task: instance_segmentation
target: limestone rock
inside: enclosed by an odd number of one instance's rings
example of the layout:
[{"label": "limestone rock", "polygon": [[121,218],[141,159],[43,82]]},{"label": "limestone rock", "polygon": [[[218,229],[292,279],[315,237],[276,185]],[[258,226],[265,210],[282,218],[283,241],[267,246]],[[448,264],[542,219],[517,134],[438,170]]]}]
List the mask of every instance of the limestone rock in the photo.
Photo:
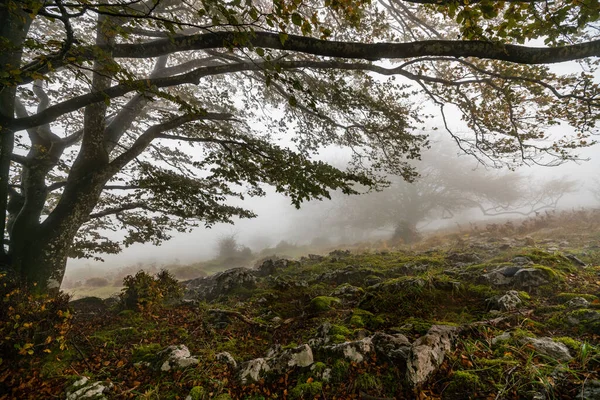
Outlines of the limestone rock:
[{"label": "limestone rock", "polygon": [[222,352],[215,355],[215,359],[225,364],[230,368],[234,370],[238,369],[238,364],[237,362],[232,355],[228,352]]},{"label": "limestone rock", "polygon": [[582,297],[574,297],[566,303],[566,306],[570,308],[585,308],[589,306],[589,301]]},{"label": "limestone rock", "polygon": [[513,290],[510,290],[500,297],[488,299],[489,303],[491,309],[496,309],[502,311],[511,311],[517,308],[522,302],[517,291]]},{"label": "limestone rock", "polygon": [[439,325],[435,325],[430,328],[427,334],[419,338],[412,344],[407,364],[407,379],[410,384],[414,386],[418,386],[427,380],[432,373],[434,373],[443,361],[447,352],[450,351],[454,343],[458,330],[456,327]]},{"label": "limestone rock", "polygon": [[157,362],[155,363],[156,369],[163,371],[167,371],[178,368],[184,368],[197,365],[200,361],[196,358],[191,356],[189,349],[184,345],[172,345],[160,351],[157,355]]},{"label": "limestone rock", "polygon": [[250,381],[257,381],[264,376],[266,372],[270,371],[270,367],[267,358],[258,358],[249,361],[242,364],[240,370],[240,374],[239,376],[242,384],[245,384]]},{"label": "limestone rock", "polygon": [[404,367],[409,356],[411,345],[407,337],[401,334],[390,335],[382,332],[378,332],[373,335],[371,339],[379,359],[384,360],[389,360],[398,366]]},{"label": "limestone rock", "polygon": [[312,350],[309,345],[305,344],[293,348],[284,350],[282,353],[275,357],[269,362],[271,369],[282,373],[292,367],[306,367],[311,365],[314,361]]},{"label": "limestone rock", "polygon": [[534,347],[536,351],[540,353],[548,356],[559,361],[568,362],[573,358],[570,353],[568,347],[562,343],[556,342],[549,337],[535,338],[528,337],[522,339],[521,342],[530,344]]},{"label": "limestone rock", "polygon": [[544,270],[535,268],[525,268],[519,270],[514,276],[514,284],[519,287],[525,288],[530,287],[537,287],[546,284],[550,282],[550,277],[548,272]]},{"label": "limestone rock", "polygon": [[363,361],[369,353],[372,353],[375,349],[371,338],[368,337],[361,340],[349,342],[346,342],[334,345],[324,346],[322,350],[329,353],[343,357],[351,361],[359,363]]},{"label": "limestone rock", "polygon": [[90,399],[99,400],[108,399],[104,395],[108,393],[112,387],[112,383],[97,382],[93,382],[84,376],[72,384],[67,390],[66,400],[71,400]]},{"label": "limestone rock", "polygon": [[250,270],[241,267],[227,270],[208,277],[194,279],[189,281],[183,282],[186,288],[185,298],[208,300],[213,300],[221,296],[224,296],[236,289],[242,288],[253,289],[256,285],[256,278]]},{"label": "limestone rock", "polygon": [[259,277],[263,277],[272,275],[278,270],[287,268],[290,263],[290,261],[286,259],[281,259],[274,257],[265,260],[253,271],[254,275]]}]

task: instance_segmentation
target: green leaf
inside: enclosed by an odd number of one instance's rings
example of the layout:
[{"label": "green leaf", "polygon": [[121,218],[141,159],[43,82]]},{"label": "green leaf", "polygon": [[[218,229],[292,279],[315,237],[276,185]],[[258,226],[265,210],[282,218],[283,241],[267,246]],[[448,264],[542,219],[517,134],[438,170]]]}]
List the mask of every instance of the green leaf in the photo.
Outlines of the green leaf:
[{"label": "green leaf", "polygon": [[264,57],[265,52],[263,48],[256,48],[255,51],[258,56],[263,57]]},{"label": "green leaf", "polygon": [[303,22],[303,19],[301,15],[297,13],[293,13],[291,18],[294,25],[299,26],[301,26]]},{"label": "green leaf", "polygon": [[289,36],[288,34],[281,32],[283,33],[279,33],[279,39],[282,45],[285,46],[285,42],[286,42]]}]

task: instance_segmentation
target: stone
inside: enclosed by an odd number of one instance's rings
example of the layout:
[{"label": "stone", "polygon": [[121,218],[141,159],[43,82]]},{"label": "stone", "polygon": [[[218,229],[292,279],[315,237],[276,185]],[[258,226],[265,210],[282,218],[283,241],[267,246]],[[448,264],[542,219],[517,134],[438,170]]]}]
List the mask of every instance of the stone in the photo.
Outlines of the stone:
[{"label": "stone", "polygon": [[97,400],[104,400],[108,398],[104,395],[109,393],[113,385],[112,383],[96,382],[91,382],[88,377],[83,376],[69,387],[67,390],[66,400],[92,399]]},{"label": "stone", "polygon": [[346,342],[334,345],[324,346],[322,350],[331,354],[342,356],[350,361],[358,363],[364,361],[364,360],[368,354],[374,352],[375,349],[370,336],[361,340],[349,342]]},{"label": "stone", "polygon": [[155,363],[156,369],[163,371],[167,371],[174,369],[184,368],[197,365],[200,361],[196,358],[191,356],[189,349],[184,345],[172,345],[160,351],[157,355],[157,362]]},{"label": "stone", "polygon": [[280,259],[275,257],[264,260],[256,269],[253,270],[254,275],[260,277],[264,277],[272,275],[278,270],[287,268],[290,262],[286,259]]},{"label": "stone", "polygon": [[221,296],[225,296],[237,289],[243,288],[252,289],[256,287],[256,278],[251,270],[239,267],[227,270],[208,277],[199,278],[188,281],[182,283],[186,289],[184,297],[188,299],[213,300]]},{"label": "stone", "polygon": [[358,297],[364,294],[364,290],[360,287],[355,286],[348,284],[343,284],[334,289],[334,291],[329,295],[333,297],[338,297],[346,299],[350,299]]},{"label": "stone", "polygon": [[513,265],[504,266],[491,271],[483,275],[484,281],[491,285],[496,286],[505,286],[509,285],[513,283],[513,277],[524,267]]},{"label": "stone", "polygon": [[377,332],[372,336],[371,340],[374,346],[376,354],[378,355],[378,359],[383,360],[388,360],[397,366],[404,367],[409,356],[411,345],[406,336],[401,334],[390,335],[382,332]]},{"label": "stone", "polygon": [[419,338],[412,344],[407,363],[406,377],[409,383],[415,387],[425,382],[437,369],[443,361],[447,352],[451,350],[458,332],[458,328],[450,326],[435,325],[430,328],[427,334]]},{"label": "stone", "polygon": [[517,291],[513,290],[509,290],[503,295],[498,298],[494,298],[490,299],[490,305],[492,309],[497,309],[501,311],[511,311],[517,308],[522,302]]},{"label": "stone", "polygon": [[270,360],[269,364],[272,370],[279,372],[284,372],[293,367],[307,367],[313,364],[314,359],[312,350],[308,344],[304,344],[290,349],[285,349],[282,353]]},{"label": "stone", "polygon": [[566,303],[566,306],[570,308],[586,308],[590,305],[589,301],[582,297],[574,297]]},{"label": "stone", "polygon": [[215,359],[218,361],[223,363],[227,365],[230,369],[237,370],[238,366],[237,362],[232,355],[228,352],[222,352],[215,355]]},{"label": "stone", "polygon": [[528,265],[533,264],[532,260],[528,257],[520,256],[516,256],[518,257],[514,257],[511,261],[513,264],[521,266],[524,265]]},{"label": "stone", "polygon": [[528,236],[524,238],[524,244],[527,246],[535,246],[535,241],[532,237]]},{"label": "stone", "polygon": [[522,288],[537,287],[546,284],[550,282],[550,277],[548,272],[544,270],[535,268],[525,268],[518,271],[514,276],[514,285]]},{"label": "stone", "polygon": [[590,380],[588,381],[584,381],[582,388],[578,396],[577,395],[577,400],[596,400],[600,399],[600,380]]},{"label": "stone", "polygon": [[513,337],[512,336],[511,332],[505,331],[507,332],[503,332],[501,335],[495,336],[497,337],[492,338],[491,343],[493,346],[499,343],[503,343],[511,339]]},{"label": "stone", "polygon": [[535,338],[529,337],[521,339],[521,342],[530,344],[534,347],[536,351],[558,361],[567,362],[573,358],[570,353],[568,348],[565,344],[553,341],[550,337]]},{"label": "stone", "polygon": [[588,265],[577,257],[577,256],[569,254],[570,255],[566,255],[566,256],[574,265],[585,268]]},{"label": "stone", "polygon": [[257,381],[263,377],[266,372],[270,371],[270,367],[267,359],[263,358],[258,358],[249,361],[242,364],[239,377],[242,384],[245,384],[251,381]]}]

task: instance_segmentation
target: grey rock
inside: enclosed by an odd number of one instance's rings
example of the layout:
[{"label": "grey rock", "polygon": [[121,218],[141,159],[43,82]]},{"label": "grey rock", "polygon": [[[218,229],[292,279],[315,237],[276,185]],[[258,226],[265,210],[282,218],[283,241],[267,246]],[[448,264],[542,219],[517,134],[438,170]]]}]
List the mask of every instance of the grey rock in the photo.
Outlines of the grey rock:
[{"label": "grey rock", "polygon": [[514,257],[511,261],[513,264],[522,266],[523,265],[528,265],[533,264],[532,260],[528,257],[520,256],[516,256],[518,257]]},{"label": "grey rock", "polygon": [[503,332],[501,335],[495,336],[497,337],[492,338],[491,342],[493,346],[494,346],[499,343],[503,343],[511,339],[512,338],[512,334],[510,332],[506,331],[507,332]]},{"label": "grey rock", "polygon": [[364,293],[364,289],[348,284],[343,284],[334,289],[334,291],[329,295],[334,297],[349,298],[354,298],[358,297]]},{"label": "grey rock", "polygon": [[525,268],[518,271],[514,276],[514,285],[518,287],[524,288],[537,287],[546,284],[550,282],[550,277],[548,272],[544,270],[535,268]]},{"label": "grey rock", "polygon": [[449,326],[435,325],[430,328],[427,334],[419,338],[412,344],[410,354],[407,363],[407,367],[406,376],[409,383],[414,386],[418,386],[427,380],[432,373],[434,373],[443,361],[447,352],[451,350],[458,332],[458,328]]},{"label": "grey rock", "polygon": [[570,308],[585,308],[589,306],[589,301],[582,297],[576,297],[569,300],[566,304],[566,306]]},{"label": "grey rock", "polygon": [[222,352],[215,355],[216,360],[225,364],[230,368],[234,370],[237,370],[238,366],[237,362],[232,355],[228,352]]},{"label": "grey rock", "polygon": [[282,259],[275,257],[264,260],[253,272],[254,276],[263,277],[273,275],[276,271],[287,268],[290,263],[288,259]]},{"label": "grey rock", "polygon": [[305,344],[293,348],[284,350],[283,352],[270,360],[269,363],[271,369],[277,372],[283,372],[294,367],[308,367],[314,363],[314,359],[312,350],[309,345]]},{"label": "grey rock", "polygon": [[246,362],[241,365],[239,376],[241,383],[245,384],[251,381],[257,381],[263,377],[266,372],[270,371],[270,367],[267,359],[263,358],[258,358]]},{"label": "grey rock", "polygon": [[236,289],[242,288],[253,289],[256,285],[256,278],[253,274],[253,271],[241,267],[227,270],[208,277],[194,279],[183,283],[186,289],[185,294],[185,298],[190,299],[213,300],[221,296],[225,296]]},{"label": "grey rock", "polygon": [[509,290],[503,295],[497,298],[490,299],[490,305],[492,309],[497,309],[501,311],[511,311],[517,308],[522,302],[517,291],[513,290]]},{"label": "grey rock", "polygon": [[577,400],[596,400],[600,399],[600,380],[591,380],[585,382],[578,396],[577,395]]},{"label": "grey rock", "polygon": [[112,383],[97,382],[93,382],[84,376],[72,384],[67,390],[66,399],[69,400],[92,399],[97,400],[103,400],[108,398],[104,395],[109,393],[112,387]]},{"label": "grey rock", "polygon": [[157,353],[155,365],[155,369],[162,371],[168,371],[172,369],[184,368],[197,365],[200,361],[196,358],[191,356],[189,349],[184,345],[171,345]]},{"label": "grey rock", "polygon": [[566,321],[568,323],[571,325],[578,325],[586,323],[593,323],[600,320],[600,312],[593,310],[577,310],[572,312],[567,316]]},{"label": "grey rock", "polygon": [[523,343],[529,343],[534,347],[536,351],[559,361],[568,362],[573,358],[570,353],[568,347],[562,343],[556,342],[552,340],[553,339],[548,337],[536,338],[527,337],[520,340]]},{"label": "grey rock", "polygon": [[509,285],[513,283],[513,277],[524,267],[511,265],[509,266],[504,266],[491,271],[483,275],[484,281],[491,285],[496,286],[505,286]]},{"label": "grey rock", "polygon": [[366,268],[354,265],[351,265],[344,268],[326,272],[318,276],[316,280],[318,282],[330,282],[338,284],[347,283],[362,283],[364,279],[372,275],[381,276],[382,274],[369,268]]},{"label": "grey rock", "polygon": [[368,354],[373,352],[375,349],[371,338],[368,337],[361,340],[326,346],[322,347],[322,350],[333,355],[341,356],[353,362],[362,362]]},{"label": "grey rock", "polygon": [[577,256],[569,254],[565,256],[574,264],[580,267],[585,267],[588,265],[577,257]]},{"label": "grey rock", "polygon": [[390,335],[382,332],[377,332],[372,336],[371,340],[374,346],[378,359],[389,360],[398,366],[405,366],[410,353],[411,345],[407,337],[401,334]]}]

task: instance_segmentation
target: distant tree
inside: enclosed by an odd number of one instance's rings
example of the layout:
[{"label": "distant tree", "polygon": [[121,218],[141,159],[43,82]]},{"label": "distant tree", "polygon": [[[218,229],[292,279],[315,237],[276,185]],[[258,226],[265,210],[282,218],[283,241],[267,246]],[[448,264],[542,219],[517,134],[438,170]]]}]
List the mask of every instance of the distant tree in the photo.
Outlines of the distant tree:
[{"label": "distant tree", "polygon": [[555,208],[563,195],[574,190],[577,182],[565,179],[555,179],[537,184],[527,181],[523,176],[516,173],[500,174],[473,164],[473,159],[453,157],[446,149],[448,145],[437,145],[433,150],[425,153],[423,161],[415,164],[420,175],[413,183],[394,177],[390,177],[391,185],[382,191],[371,192],[358,197],[337,196],[327,224],[341,229],[360,230],[367,232],[382,228],[394,230],[393,238],[411,242],[419,239],[418,224],[434,219],[452,218],[456,212],[474,208],[478,209],[486,216],[511,215],[529,215],[545,209]]}]

